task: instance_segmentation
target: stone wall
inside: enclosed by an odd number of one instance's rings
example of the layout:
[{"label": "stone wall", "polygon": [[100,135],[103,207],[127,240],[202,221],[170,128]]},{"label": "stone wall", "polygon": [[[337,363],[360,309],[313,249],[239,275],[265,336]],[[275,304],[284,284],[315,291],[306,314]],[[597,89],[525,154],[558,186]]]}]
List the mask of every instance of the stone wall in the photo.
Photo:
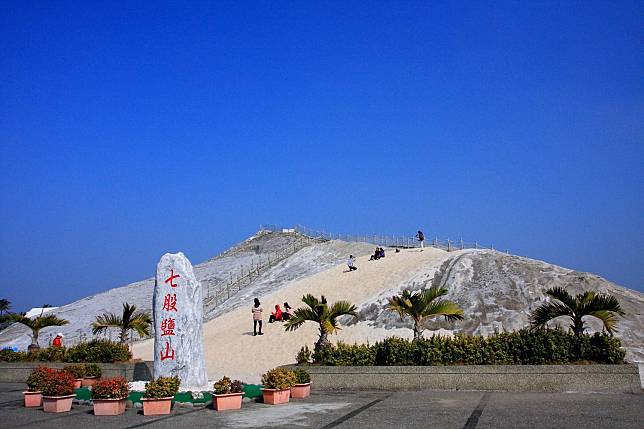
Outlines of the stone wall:
[{"label": "stone wall", "polygon": [[[102,369],[102,377],[112,377],[121,376],[125,378],[129,381],[147,381],[152,379],[153,367],[153,362],[124,362],[120,363],[99,363]],[[61,369],[69,363],[53,362],[0,362],[0,382],[24,382],[33,370],[40,366],[47,366],[53,368]]]},{"label": "stone wall", "polygon": [[[366,366],[360,367],[338,366],[300,366],[309,372],[315,389],[328,390],[422,390],[477,390],[539,392],[593,392],[616,393],[642,393],[637,365],[595,365],[545,365],[523,366],[518,365],[454,366]],[[292,369],[297,366],[287,366]]]}]

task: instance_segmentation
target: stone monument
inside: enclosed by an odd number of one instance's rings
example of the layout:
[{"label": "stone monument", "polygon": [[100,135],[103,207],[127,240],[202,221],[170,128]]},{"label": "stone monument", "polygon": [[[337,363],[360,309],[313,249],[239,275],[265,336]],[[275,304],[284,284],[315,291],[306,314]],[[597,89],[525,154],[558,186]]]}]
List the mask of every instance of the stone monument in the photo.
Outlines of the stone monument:
[{"label": "stone monument", "polygon": [[155,336],[154,351],[154,377],[169,376],[178,376],[181,380],[181,391],[202,391],[209,390],[203,350],[203,328],[202,321],[203,305],[201,284],[195,277],[191,263],[182,252],[174,254],[165,253],[157,264],[153,301],[153,309]]}]

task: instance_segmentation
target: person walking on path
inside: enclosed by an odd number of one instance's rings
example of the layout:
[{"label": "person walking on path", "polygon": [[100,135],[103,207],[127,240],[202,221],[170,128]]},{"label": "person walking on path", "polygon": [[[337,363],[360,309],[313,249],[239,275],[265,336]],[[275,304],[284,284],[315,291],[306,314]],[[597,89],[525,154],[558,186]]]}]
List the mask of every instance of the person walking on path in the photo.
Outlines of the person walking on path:
[{"label": "person walking on path", "polygon": [[[253,322],[254,332],[254,336],[263,335],[262,330],[262,316],[263,310],[260,303],[259,299],[255,297],[254,302],[254,307],[252,308]],[[257,327],[259,324],[259,333]]]},{"label": "person walking on path", "polygon": [[355,258],[352,256],[354,255],[350,255],[348,260],[347,263],[349,270],[349,272],[356,270],[357,270],[357,268],[354,264],[355,262]]},{"label": "person walking on path", "polygon": [[421,251],[423,251],[424,247],[424,235],[422,231],[420,230],[418,230],[416,236],[420,244]]}]

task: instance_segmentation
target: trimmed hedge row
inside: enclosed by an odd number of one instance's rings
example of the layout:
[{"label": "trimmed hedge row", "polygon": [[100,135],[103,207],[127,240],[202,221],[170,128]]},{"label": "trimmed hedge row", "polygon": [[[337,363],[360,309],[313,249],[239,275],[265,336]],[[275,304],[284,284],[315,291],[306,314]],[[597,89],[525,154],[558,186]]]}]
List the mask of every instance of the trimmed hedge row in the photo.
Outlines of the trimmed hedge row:
[{"label": "trimmed hedge row", "polygon": [[625,352],[621,347],[619,339],[602,333],[586,334],[579,337],[559,329],[538,330],[534,331],[525,329],[517,332],[499,334],[485,338],[479,336],[457,335],[451,338],[439,336],[414,341],[393,337],[372,345],[352,345],[342,344],[332,345],[313,355],[314,362],[321,365],[338,366],[420,366],[443,365],[527,365],[585,363],[619,364],[624,363]]},{"label": "trimmed hedge row", "polygon": [[127,345],[104,340],[94,340],[89,342],[76,345],[69,348],[59,347],[51,347],[40,350],[36,352],[14,352],[10,349],[0,350],[0,361],[11,362],[25,361],[60,362],[91,362],[106,363],[121,362],[130,360],[132,356]]}]

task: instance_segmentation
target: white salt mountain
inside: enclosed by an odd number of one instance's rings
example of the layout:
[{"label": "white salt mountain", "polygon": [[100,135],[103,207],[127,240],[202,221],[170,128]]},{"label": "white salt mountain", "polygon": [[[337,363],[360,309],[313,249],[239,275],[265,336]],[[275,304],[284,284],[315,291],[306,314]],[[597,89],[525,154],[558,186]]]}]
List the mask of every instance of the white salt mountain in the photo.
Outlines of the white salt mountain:
[{"label": "white salt mountain", "polygon": [[[277,251],[290,255],[252,278],[240,291],[232,290],[230,297],[218,306],[207,305],[204,311],[204,343],[206,365],[211,379],[221,375],[257,377],[264,370],[279,364],[291,363],[297,350],[305,343],[312,347],[316,334],[313,325],[305,325],[297,331],[285,333],[281,324],[265,326],[267,335],[253,338],[250,310],[254,296],[261,298],[267,316],[274,305],[287,301],[296,309],[304,293],[325,294],[330,300],[347,299],[359,306],[359,319],[348,324],[334,340],[371,342],[390,335],[412,336],[409,320],[400,321],[397,315],[384,310],[386,298],[406,288],[416,290],[436,283],[449,288],[449,298],[458,302],[465,309],[465,320],[454,324],[428,322],[428,328],[487,335],[495,332],[515,330],[526,326],[530,312],[545,299],[543,292],[553,286],[565,286],[572,293],[593,290],[610,293],[619,300],[626,313],[619,323],[617,336],[622,339],[629,361],[644,361],[644,294],[618,286],[600,277],[567,269],[539,261],[486,250],[463,250],[448,252],[438,249],[388,251],[385,259],[369,262],[367,255],[373,251],[373,245],[340,241],[314,242],[292,233],[273,233],[261,232],[218,256],[194,267],[195,276],[205,289],[204,300],[225,288],[223,281],[242,266],[247,267],[260,256],[265,260]],[[45,345],[49,333],[60,331],[73,338],[82,332],[91,338],[90,326],[96,315],[105,311],[120,313],[122,302],[132,303],[144,311],[151,311],[153,278],[89,297],[61,307],[55,314],[70,321],[69,326],[50,328],[41,334],[41,345]],[[0,347],[14,344],[24,349],[30,343],[29,328],[13,325],[0,333]],[[149,340],[134,344],[135,356],[153,360],[153,341]],[[346,273],[345,261],[350,253],[357,257],[358,272]],[[589,319],[591,329],[601,329],[599,325]],[[261,352],[256,359],[240,359],[239,356],[254,356]]]},{"label": "white salt mountain", "polygon": [[205,391],[209,389],[203,349],[203,310],[202,287],[194,274],[192,265],[182,252],[175,254],[166,253],[158,263],[153,298],[153,315],[155,331],[154,373],[155,377],[169,377],[178,376],[181,381],[181,389],[187,391]]}]

